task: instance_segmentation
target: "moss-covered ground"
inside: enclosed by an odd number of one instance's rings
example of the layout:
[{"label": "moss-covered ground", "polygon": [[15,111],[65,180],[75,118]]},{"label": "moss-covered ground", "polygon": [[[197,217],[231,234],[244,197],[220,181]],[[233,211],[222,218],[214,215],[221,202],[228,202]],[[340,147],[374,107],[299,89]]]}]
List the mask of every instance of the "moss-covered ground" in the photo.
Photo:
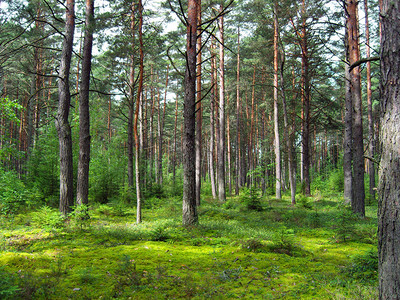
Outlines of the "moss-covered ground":
[{"label": "moss-covered ground", "polygon": [[67,220],[57,220],[57,212],[48,208],[13,216],[0,217],[0,298],[25,299],[108,299],[112,298],[129,299],[236,299],[377,299],[376,242],[376,206],[368,206],[366,210],[367,217],[363,219],[353,217],[347,208],[341,207],[336,195],[302,198],[294,208],[286,197],[280,201],[266,197],[261,198],[262,211],[247,210],[239,198],[231,198],[224,204],[204,198],[199,211],[199,226],[187,228],[181,226],[181,204],[179,199],[163,199],[162,203],[143,210],[143,224],[135,225],[135,208],[127,206],[93,205],[89,210],[90,218],[83,220],[78,217],[71,217]]}]

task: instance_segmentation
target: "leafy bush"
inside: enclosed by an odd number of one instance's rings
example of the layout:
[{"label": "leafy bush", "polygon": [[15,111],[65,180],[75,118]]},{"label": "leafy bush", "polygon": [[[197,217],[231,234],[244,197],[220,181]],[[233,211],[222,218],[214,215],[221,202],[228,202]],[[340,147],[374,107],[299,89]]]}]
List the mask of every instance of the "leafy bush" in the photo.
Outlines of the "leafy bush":
[{"label": "leafy bush", "polygon": [[32,205],[35,199],[35,194],[33,194],[26,188],[24,183],[19,179],[16,173],[9,171],[5,171],[0,168],[0,212],[5,215],[10,214],[15,214],[23,207],[27,204]]},{"label": "leafy bush", "polygon": [[10,274],[4,270],[4,267],[0,267],[0,298],[3,299],[9,299],[14,298],[15,294],[16,295],[19,290],[18,285],[16,285],[15,278]]},{"label": "leafy bush", "polygon": [[265,246],[260,239],[252,238],[242,242],[242,249],[253,252],[264,252],[266,247]]},{"label": "leafy bush", "polygon": [[329,174],[328,180],[328,184],[327,185],[330,191],[341,192],[345,191],[344,190],[344,177],[343,168],[339,168],[334,170]]},{"label": "leafy bush", "polygon": [[294,232],[292,229],[288,229],[284,226],[281,226],[275,233],[274,237],[273,238],[273,244],[269,245],[269,249],[273,252],[278,253],[290,255],[293,255],[294,250],[297,248],[294,243]]},{"label": "leafy bush", "polygon": [[338,214],[336,219],[336,223],[334,227],[336,234],[337,240],[340,241],[345,242],[353,237],[355,230],[355,217],[353,213],[350,208],[344,205],[340,205],[338,208]]},{"label": "leafy bush", "polygon": [[301,194],[297,196],[297,203],[302,207],[306,209],[311,209],[312,207],[312,203],[311,205],[309,197],[307,197],[302,194]]},{"label": "leafy bush", "polygon": [[253,210],[260,211],[263,209],[261,203],[260,199],[261,199],[259,190],[255,187],[251,187],[250,189],[245,189],[243,195],[242,197],[241,195],[241,201],[245,206],[248,210]]},{"label": "leafy bush", "polygon": [[83,205],[76,206],[74,207],[72,212],[68,215],[71,227],[76,227],[82,230],[83,228],[88,226],[90,217],[89,212],[89,208],[87,205],[81,204]]},{"label": "leafy bush", "polygon": [[33,225],[42,229],[50,231],[57,231],[61,230],[64,226],[64,222],[65,218],[60,214],[58,210],[53,209],[47,206],[44,206],[36,212],[33,213],[32,221],[32,225]]},{"label": "leafy bush", "polygon": [[376,249],[372,248],[365,253],[356,255],[351,258],[351,264],[347,267],[346,271],[351,277],[355,279],[366,283],[369,282],[375,282],[377,278],[378,272],[378,254]]}]

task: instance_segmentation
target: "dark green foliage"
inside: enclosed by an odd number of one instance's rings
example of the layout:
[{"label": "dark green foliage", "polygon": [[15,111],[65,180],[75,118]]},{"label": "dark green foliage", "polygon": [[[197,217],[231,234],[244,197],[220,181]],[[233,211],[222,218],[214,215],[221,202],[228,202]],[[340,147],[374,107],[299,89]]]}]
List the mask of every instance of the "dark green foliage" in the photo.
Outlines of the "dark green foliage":
[{"label": "dark green foliage", "polygon": [[23,208],[27,207],[31,207],[35,205],[37,201],[38,195],[34,192],[26,188],[25,184],[18,178],[17,174],[11,171],[6,171],[0,168],[0,213],[4,215],[14,214]]},{"label": "dark green foliage", "polygon": [[27,164],[27,176],[25,181],[27,186],[31,188],[35,188],[40,192],[41,198],[41,205],[45,204],[51,207],[58,207],[59,203],[59,169],[58,144],[57,135],[54,126],[48,126],[37,142],[37,146],[33,149]]},{"label": "dark green foliage", "polygon": [[44,206],[32,214],[32,225],[38,227],[47,231],[59,231],[63,229],[65,224],[64,223],[65,219],[60,213],[58,210],[51,208],[47,206]]},{"label": "dark green foliage", "polygon": [[170,238],[169,234],[168,233],[165,228],[166,227],[160,226],[158,227],[157,227],[150,233],[150,237],[152,241],[165,241]]},{"label": "dark green foliage", "polygon": [[345,272],[352,278],[359,281],[364,282],[375,282],[377,278],[378,274],[378,254],[377,249],[373,248],[364,253],[355,255],[351,258],[351,264],[346,268]]},{"label": "dark green foliage", "polygon": [[294,243],[294,231],[291,229],[286,228],[285,226],[281,226],[280,228],[276,230],[274,235],[273,238],[273,244],[268,246],[270,250],[271,251],[277,253],[291,255],[293,255],[295,250],[298,248]]},{"label": "dark green foliage", "polygon": [[68,215],[69,223],[72,228],[78,228],[81,230],[84,228],[88,227],[90,225],[89,218],[90,220],[89,207],[83,204],[78,206],[73,207],[73,211]]},{"label": "dark green foliage", "polygon": [[265,252],[267,249],[260,239],[259,239],[254,238],[250,239],[243,241],[241,246],[242,248],[243,249],[252,252]]},{"label": "dark green foliage", "polygon": [[338,213],[335,222],[334,228],[336,233],[336,237],[337,241],[345,242],[354,238],[355,232],[355,222],[356,218],[350,208],[344,205],[339,205],[338,208]]},{"label": "dark green foliage", "polygon": [[0,267],[0,298],[3,299],[13,299],[19,290],[19,288],[16,282],[16,277],[9,273],[4,270],[4,267]]},{"label": "dark green foliage", "polygon": [[311,209],[312,208],[312,204],[310,202],[310,198],[303,195],[304,194],[299,194],[298,196],[297,194],[296,200],[297,198],[297,203],[302,207],[307,209]]},{"label": "dark green foliage", "polygon": [[245,206],[248,210],[252,210],[259,211],[263,210],[261,203],[261,200],[260,191],[254,186],[249,189],[245,189],[242,196],[241,197],[241,201]]}]

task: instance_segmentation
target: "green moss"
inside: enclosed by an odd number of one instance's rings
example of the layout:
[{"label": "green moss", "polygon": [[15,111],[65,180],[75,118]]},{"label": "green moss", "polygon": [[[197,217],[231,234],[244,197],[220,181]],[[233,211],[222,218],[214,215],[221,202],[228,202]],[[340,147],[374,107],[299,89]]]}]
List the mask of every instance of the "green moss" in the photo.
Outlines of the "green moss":
[{"label": "green moss", "polygon": [[[342,242],[337,239],[336,224],[341,212],[337,208],[338,199],[319,195],[317,199],[308,199],[314,208],[290,207],[290,199],[286,196],[281,200],[261,200],[261,205],[268,208],[261,212],[244,210],[234,206],[240,202],[235,198],[227,205],[204,201],[200,210],[200,225],[189,228],[181,226],[179,201],[165,199],[165,204],[157,209],[147,209],[143,210],[144,222],[138,226],[135,222],[135,209],[127,207],[100,206],[89,211],[91,217],[84,226],[77,228],[73,223],[66,223],[61,231],[42,229],[30,221],[35,212],[20,217],[18,223],[13,223],[2,216],[0,220],[0,263],[16,289],[12,291],[14,299],[59,299],[60,295],[65,299],[131,298],[136,299],[203,298],[222,299],[238,298],[251,299],[259,298],[268,299],[338,299],[334,295],[357,299],[357,295],[365,295],[376,290],[376,278],[366,281],[350,274],[362,274],[367,267],[368,274],[374,274],[369,263],[374,260],[373,256],[359,258],[356,254],[367,253],[376,240],[376,207],[367,207],[367,218],[354,220],[354,232],[350,241]],[[313,218],[317,210],[319,221],[316,227]]]}]

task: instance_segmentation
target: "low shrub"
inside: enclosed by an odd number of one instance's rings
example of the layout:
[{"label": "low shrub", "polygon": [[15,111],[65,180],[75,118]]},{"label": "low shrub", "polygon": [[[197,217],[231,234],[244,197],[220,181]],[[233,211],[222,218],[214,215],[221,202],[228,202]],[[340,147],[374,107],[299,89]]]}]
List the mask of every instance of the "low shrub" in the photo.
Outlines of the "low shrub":
[{"label": "low shrub", "polygon": [[252,210],[261,211],[263,210],[261,203],[261,199],[260,192],[256,187],[252,187],[249,189],[245,189],[242,196],[240,197],[241,201],[245,206],[248,210]]},{"label": "low shrub", "polygon": [[350,265],[346,268],[345,272],[351,276],[352,278],[365,283],[375,283],[377,279],[378,273],[378,254],[377,249],[373,248],[364,253],[356,255],[352,257]]},{"label": "low shrub", "polygon": [[47,206],[44,206],[37,211],[33,213],[32,220],[32,225],[39,228],[49,231],[58,231],[64,228],[64,224],[65,218],[60,214],[58,210],[51,208]]}]

